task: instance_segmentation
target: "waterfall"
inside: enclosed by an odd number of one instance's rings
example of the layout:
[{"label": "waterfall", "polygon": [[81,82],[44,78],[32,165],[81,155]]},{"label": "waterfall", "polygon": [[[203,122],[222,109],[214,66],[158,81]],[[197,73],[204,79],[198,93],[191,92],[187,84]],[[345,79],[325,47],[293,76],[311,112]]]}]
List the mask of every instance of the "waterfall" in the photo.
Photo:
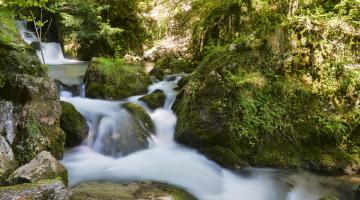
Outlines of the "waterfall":
[{"label": "waterfall", "polygon": [[[91,127],[88,138],[82,145],[66,153],[62,162],[68,170],[70,184],[74,185],[86,181],[142,181],[151,180],[175,185],[186,190],[201,200],[282,200],[289,200],[318,199],[329,194],[340,196],[340,182],[335,178],[329,178],[321,177],[304,172],[294,172],[271,169],[257,169],[249,168],[242,170],[242,174],[237,174],[219,166],[194,150],[190,149],[179,144],[174,139],[175,129],[177,118],[171,109],[177,94],[176,88],[181,76],[171,76],[163,81],[152,84],[148,89],[150,93],[159,89],[165,92],[166,100],[164,107],[152,110],[139,100],[143,95],[134,96],[120,101],[114,101],[96,100],[77,97],[62,96],[62,100],[72,103],[75,107],[87,120]],[[155,125],[155,134],[149,137],[149,144],[148,148],[134,152],[126,156],[106,156],[101,153],[102,144],[99,140],[102,135],[112,133],[127,123],[128,114],[119,104],[132,102],[144,107],[150,115]],[[119,139],[114,136],[114,140]]]},{"label": "waterfall", "polygon": [[[53,42],[46,43],[42,42],[40,46],[42,50],[37,50],[37,54],[41,62],[44,62],[42,58],[41,51],[42,51],[44,58],[45,62],[44,64],[54,65],[67,64],[77,63],[80,62],[76,60],[66,59],[63,54],[61,46],[59,43]],[[27,21],[25,20],[18,20],[16,25],[19,32],[20,32],[21,36],[26,43],[30,45],[31,44],[35,42],[39,42],[39,41],[34,32],[27,29]]]}]

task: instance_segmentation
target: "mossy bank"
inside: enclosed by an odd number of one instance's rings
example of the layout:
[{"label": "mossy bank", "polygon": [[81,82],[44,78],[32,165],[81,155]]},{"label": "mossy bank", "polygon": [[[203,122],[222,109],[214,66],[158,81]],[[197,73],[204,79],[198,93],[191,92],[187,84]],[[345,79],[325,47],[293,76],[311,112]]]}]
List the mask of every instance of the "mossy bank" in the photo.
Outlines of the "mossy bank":
[{"label": "mossy bank", "polygon": [[263,167],[290,168],[302,168],[330,174],[359,174],[360,164],[359,149],[359,128],[360,110],[359,103],[360,79],[359,58],[359,27],[356,20],[358,6],[350,1],[343,1],[324,7],[314,2],[300,3],[295,11],[289,14],[289,9],[283,10],[282,4],[251,1],[245,3],[230,1],[227,6],[212,4],[208,8],[207,15],[197,25],[194,46],[198,49],[196,59],[201,62],[188,79],[186,84],[182,89],[175,107],[179,118],[176,137],[179,142],[194,147],[224,166],[236,168],[248,165]]}]

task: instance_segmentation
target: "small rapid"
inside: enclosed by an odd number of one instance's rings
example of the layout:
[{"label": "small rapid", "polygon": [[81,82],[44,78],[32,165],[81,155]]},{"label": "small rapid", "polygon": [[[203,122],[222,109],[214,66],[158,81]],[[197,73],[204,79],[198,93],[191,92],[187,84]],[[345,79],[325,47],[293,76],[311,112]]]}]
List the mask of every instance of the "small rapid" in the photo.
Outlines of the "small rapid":
[{"label": "small rapid", "polygon": [[[96,100],[66,95],[62,96],[61,100],[71,103],[86,119],[90,126],[89,135],[84,144],[67,152],[61,162],[68,168],[70,185],[74,185],[87,181],[142,181],[151,180],[175,185],[186,190],[201,200],[246,200],[250,199],[255,200],[315,200],[327,195],[339,196],[343,199],[349,199],[354,187],[336,178],[322,177],[305,172],[295,172],[272,169],[260,169],[248,168],[236,173],[222,168],[196,151],[178,144],[174,139],[175,129],[177,118],[171,109],[175,101],[177,93],[176,88],[181,76],[175,75],[153,84],[148,88],[149,94],[157,90],[162,90],[166,97],[165,105],[161,108],[152,110],[139,100],[143,95],[135,96],[119,101]],[[104,155],[101,150],[108,145],[101,142],[102,136],[108,134],[118,134],[120,129],[125,129],[129,131],[128,120],[131,116],[121,105],[130,102],[143,106],[149,114],[155,126],[155,133],[148,138],[148,147],[125,156],[121,154]],[[114,140],[120,139],[113,135]]]}]

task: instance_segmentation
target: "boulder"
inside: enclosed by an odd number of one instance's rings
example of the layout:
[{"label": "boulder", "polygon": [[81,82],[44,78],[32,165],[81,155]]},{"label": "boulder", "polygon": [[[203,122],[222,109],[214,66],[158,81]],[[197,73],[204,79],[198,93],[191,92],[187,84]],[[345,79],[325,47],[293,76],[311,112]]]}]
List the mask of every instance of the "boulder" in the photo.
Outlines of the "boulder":
[{"label": "boulder", "polygon": [[124,61],[120,59],[116,59],[94,58],[90,63],[88,68],[85,74],[84,81],[86,85],[86,95],[91,98],[112,99],[120,99],[139,94],[147,92],[147,88],[151,83],[151,81],[141,65],[129,64]]},{"label": "boulder", "polygon": [[4,187],[0,187],[0,199],[3,200],[60,200],[67,200],[68,192],[66,187],[62,181],[57,179],[47,180],[39,181],[35,183],[27,183],[19,185],[10,186]]},{"label": "boulder", "polygon": [[14,116],[14,124],[16,124],[16,136],[13,143],[13,150],[17,159],[21,164],[25,164],[34,158],[39,153],[44,150],[50,151],[55,157],[59,159],[62,157],[65,139],[65,135],[59,125],[61,110],[58,94],[55,83],[47,77],[36,77],[25,74],[16,74],[7,80],[4,86],[0,90],[0,98],[13,102],[15,109]]},{"label": "boulder", "polygon": [[169,185],[151,182],[143,182],[123,183],[101,182],[87,182],[79,185],[72,189],[72,193],[69,200],[99,200],[97,199],[106,200],[122,199],[131,200],[145,199],[160,200],[168,199],[187,200],[196,200],[193,196],[182,190]]},{"label": "boulder", "polygon": [[154,109],[159,108],[164,106],[166,97],[163,91],[161,90],[156,90],[150,94],[146,95],[143,97],[138,100],[140,100],[146,103],[149,108]]},{"label": "boulder", "polygon": [[61,178],[65,185],[67,185],[68,178],[67,176],[67,172],[66,168],[55,159],[49,152],[44,151],[39,154],[30,162],[22,166],[13,172],[7,180],[12,184],[26,183],[29,182],[34,183],[40,180],[45,180],[50,179]]},{"label": "boulder", "polygon": [[[143,127],[143,129],[150,133],[154,131],[154,126],[151,118],[144,108],[134,103],[127,103],[122,105],[123,109],[124,108],[132,114],[137,122]],[[142,135],[144,134],[139,134]],[[148,135],[147,133],[146,135]]]},{"label": "boulder", "polygon": [[[133,103],[128,103],[121,106],[126,110],[121,111],[123,112],[119,118],[119,121],[116,122],[118,126],[118,130],[111,132],[106,133],[108,134],[103,134],[101,139],[102,145],[102,153],[106,155],[110,155],[114,157],[125,156],[136,151],[148,148],[148,142],[147,138],[151,135],[154,129],[153,126],[152,121],[150,117],[145,110],[145,109],[138,105]],[[103,118],[100,123],[106,123],[107,118]]]},{"label": "boulder", "polygon": [[7,142],[4,137],[0,135],[0,184],[1,186],[1,182],[5,180],[13,170],[15,170],[17,163],[15,159],[15,157],[10,146]]},{"label": "boulder", "polygon": [[84,117],[76,110],[74,106],[69,103],[65,102],[61,102],[62,112],[60,120],[60,126],[64,131],[66,135],[66,139],[65,144],[66,147],[73,147],[78,145],[82,143],[81,142],[85,140],[88,134],[89,130],[88,124],[87,123]]}]

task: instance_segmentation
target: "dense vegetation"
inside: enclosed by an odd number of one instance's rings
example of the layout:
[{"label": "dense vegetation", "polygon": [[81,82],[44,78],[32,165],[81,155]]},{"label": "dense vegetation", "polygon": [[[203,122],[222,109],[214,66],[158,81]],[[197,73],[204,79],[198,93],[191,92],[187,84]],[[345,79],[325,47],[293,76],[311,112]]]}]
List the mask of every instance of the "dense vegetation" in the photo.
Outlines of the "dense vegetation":
[{"label": "dense vegetation", "polygon": [[[359,55],[359,4],[354,1],[341,1],[324,4],[317,1],[301,2],[294,11],[283,1],[274,2],[260,1],[194,1],[194,13],[200,13],[201,17],[194,25],[194,53],[200,64],[190,78],[183,90],[183,95],[177,107],[179,116],[178,139],[182,142],[201,149],[204,153],[227,166],[242,165],[244,161],[252,165],[286,167],[302,167],[324,172],[344,173],[345,168],[359,162],[359,120],[360,116],[359,99],[360,86]],[[355,174],[360,169],[355,167]]]}]

